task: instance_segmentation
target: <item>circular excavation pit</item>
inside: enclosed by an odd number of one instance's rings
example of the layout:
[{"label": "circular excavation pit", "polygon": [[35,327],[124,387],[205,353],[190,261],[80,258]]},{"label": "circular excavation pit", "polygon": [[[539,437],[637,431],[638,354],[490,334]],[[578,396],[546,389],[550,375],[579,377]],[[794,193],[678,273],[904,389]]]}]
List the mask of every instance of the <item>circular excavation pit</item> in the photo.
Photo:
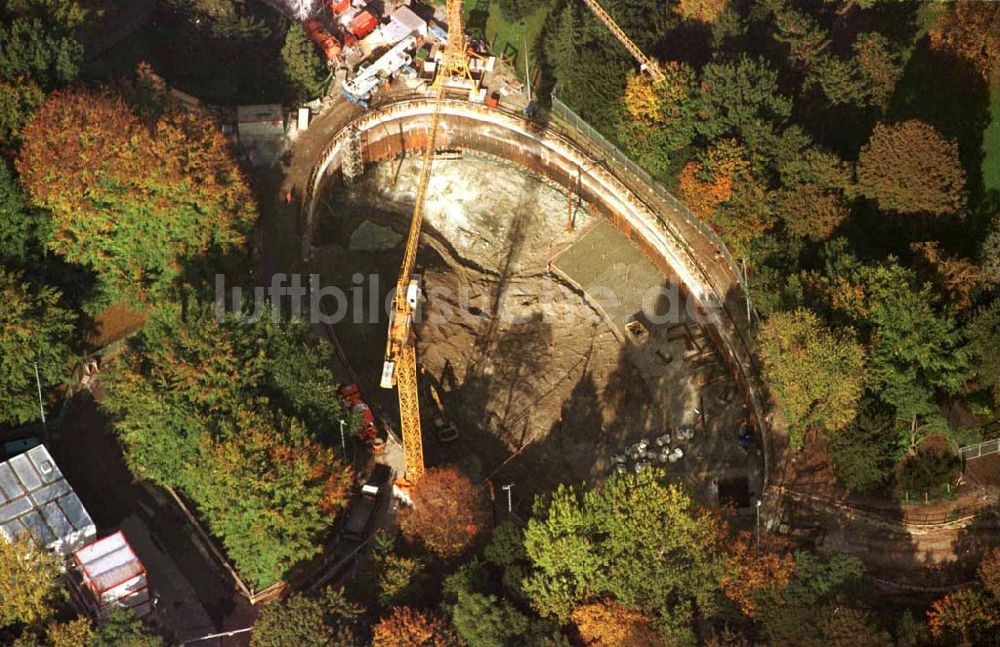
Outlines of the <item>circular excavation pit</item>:
[{"label": "circular excavation pit", "polygon": [[[748,497],[762,490],[762,459],[758,446],[740,447],[739,431],[748,414],[743,395],[676,278],[669,277],[601,215],[580,204],[577,196],[516,164],[465,150],[436,156],[428,190],[417,268],[425,290],[415,330],[421,368],[425,463],[457,463],[475,478],[491,477],[495,483],[515,482],[515,498],[529,503],[533,494],[561,484],[596,480],[614,470],[658,466],[692,486],[696,496],[712,504],[729,489],[737,506],[749,505]],[[321,285],[337,285],[347,293],[346,316],[332,326],[370,401],[398,428],[395,392],[378,388],[387,329],[387,296],[395,284],[412,209],[421,156],[415,155],[371,163],[356,183],[327,180],[317,195],[308,238],[311,271],[319,273]],[[445,444],[435,439],[429,384],[438,389],[448,417],[460,431],[459,440]]]}]

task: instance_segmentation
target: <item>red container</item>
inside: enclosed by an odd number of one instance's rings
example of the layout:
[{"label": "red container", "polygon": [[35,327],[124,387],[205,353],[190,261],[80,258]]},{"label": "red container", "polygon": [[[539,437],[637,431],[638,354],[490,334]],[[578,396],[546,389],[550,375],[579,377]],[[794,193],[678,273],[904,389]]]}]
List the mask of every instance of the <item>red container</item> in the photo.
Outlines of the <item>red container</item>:
[{"label": "red container", "polygon": [[362,39],[368,35],[374,30],[378,23],[378,19],[367,11],[362,11],[348,24],[348,29],[357,39]]}]

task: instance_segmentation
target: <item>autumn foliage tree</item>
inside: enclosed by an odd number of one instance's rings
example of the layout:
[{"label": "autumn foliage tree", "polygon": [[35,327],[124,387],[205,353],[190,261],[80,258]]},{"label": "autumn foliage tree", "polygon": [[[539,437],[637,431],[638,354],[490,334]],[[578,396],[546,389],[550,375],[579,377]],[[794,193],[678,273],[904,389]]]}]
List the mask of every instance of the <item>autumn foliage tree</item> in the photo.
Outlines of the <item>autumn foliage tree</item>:
[{"label": "autumn foliage tree", "polygon": [[761,353],[768,381],[789,425],[790,442],[794,448],[801,448],[807,430],[814,428],[830,432],[842,429],[854,419],[865,381],[865,361],[863,348],[848,337],[835,334],[826,328],[815,314],[808,310],[800,309],[793,312],[779,313],[768,319],[760,333]]},{"label": "autumn foliage tree", "polygon": [[928,33],[932,48],[949,51],[970,61],[987,81],[1000,63],[1000,3],[969,0],[962,0],[949,5],[948,11],[942,14]]},{"label": "autumn foliage tree", "polygon": [[767,534],[762,536],[760,542],[756,543],[750,533],[744,531],[739,533],[729,545],[727,551],[727,566],[720,582],[722,590],[727,597],[734,602],[747,617],[754,617],[757,594],[763,591],[778,592],[783,591],[788,584],[794,572],[795,562],[793,555],[773,535]]},{"label": "autumn foliage tree", "polygon": [[960,640],[962,645],[984,644],[1000,627],[1000,548],[993,548],[984,557],[977,571],[978,580],[975,584],[958,590],[934,602],[928,614],[931,633],[938,639]]},{"label": "autumn foliage tree", "polygon": [[629,608],[611,599],[606,599],[580,605],[572,612],[572,620],[580,636],[583,645],[590,647],[630,647],[634,645],[642,645],[648,647],[662,647],[666,644],[651,625],[650,619],[640,612]]},{"label": "autumn foliage tree", "polygon": [[209,251],[225,250],[241,244],[254,218],[253,198],[229,150],[225,139],[206,114],[169,109],[151,120],[142,121],[120,95],[112,91],[80,88],[53,92],[21,134],[24,141],[16,166],[33,204],[51,210],[54,231],[48,247],[68,260],[95,270],[108,298],[143,303],[158,295],[190,264]]},{"label": "autumn foliage tree", "polygon": [[965,173],[960,162],[957,143],[946,139],[931,125],[919,120],[909,120],[895,124],[880,123],[875,128],[867,144],[862,148],[857,167],[857,184],[861,193],[877,202],[881,209],[907,214],[924,212],[936,215],[956,214],[965,206]]},{"label": "autumn foliage tree", "polygon": [[373,630],[372,647],[451,647],[459,645],[459,639],[446,620],[435,614],[403,606],[393,608],[391,614],[381,619],[375,626]]},{"label": "autumn foliage tree", "polygon": [[455,467],[444,467],[427,470],[414,487],[411,494],[414,505],[405,511],[401,523],[401,530],[407,538],[421,542],[431,551],[440,556],[448,558],[457,556],[472,546],[484,530],[488,511],[483,492]]}]

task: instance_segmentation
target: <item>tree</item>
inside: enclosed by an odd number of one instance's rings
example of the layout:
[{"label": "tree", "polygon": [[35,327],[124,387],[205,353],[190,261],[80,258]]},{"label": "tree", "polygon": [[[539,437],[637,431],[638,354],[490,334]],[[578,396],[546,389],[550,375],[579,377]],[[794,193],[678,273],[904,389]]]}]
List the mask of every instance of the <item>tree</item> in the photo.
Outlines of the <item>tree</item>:
[{"label": "tree", "polygon": [[729,5],[729,0],[679,0],[674,9],[678,15],[687,20],[691,20],[711,24],[715,22],[722,13],[726,10]]},{"label": "tree", "polygon": [[403,606],[394,608],[391,614],[381,619],[375,626],[373,632],[372,647],[451,647],[459,644],[459,639],[443,618],[434,614]]},{"label": "tree", "polygon": [[630,647],[634,645],[642,645],[650,647],[661,647],[665,644],[650,624],[649,619],[639,612],[628,608],[612,600],[602,600],[581,605],[572,612],[572,618],[584,645],[598,647]]},{"label": "tree", "polygon": [[790,59],[798,64],[801,69],[811,70],[823,62],[831,41],[829,32],[821,27],[815,19],[807,14],[794,8],[790,3],[771,2],[775,29],[774,38],[777,42],[788,45]]},{"label": "tree", "polygon": [[743,56],[734,62],[709,63],[702,70],[698,116],[700,120],[696,125],[698,132],[709,140],[723,135],[738,133],[757,124],[775,124],[789,118],[793,102],[779,92],[777,72],[763,60]]},{"label": "tree", "polygon": [[74,327],[74,316],[60,305],[60,294],[52,288],[30,286],[20,275],[9,273],[0,268],[0,301],[5,305],[0,311],[0,422],[21,424],[38,419],[39,415],[35,367],[37,362],[39,376],[45,389],[56,387],[68,379],[70,350],[67,341]]},{"label": "tree", "polygon": [[852,491],[862,492],[885,486],[891,482],[897,457],[899,441],[892,411],[887,411],[875,401],[861,403],[858,416],[852,423],[830,438],[831,457],[835,472],[840,483]]},{"label": "tree", "polygon": [[118,608],[113,611],[95,630],[86,647],[165,647],[166,643],[162,638],[151,633],[147,627],[137,618],[133,612],[127,609]]},{"label": "tree", "polygon": [[875,624],[875,618],[865,610],[852,606],[850,600],[857,597],[857,590],[864,572],[861,562],[855,557],[834,553],[824,556],[802,551],[795,554],[795,573],[783,591],[767,590],[757,598],[755,616],[770,644],[783,645],[800,645],[804,647],[851,647],[855,645],[866,647],[890,647],[892,641],[886,632]]},{"label": "tree", "polygon": [[266,413],[266,402],[260,406],[236,411],[232,426],[223,424],[212,439],[204,438],[199,462],[194,468],[203,473],[197,477],[191,476],[186,489],[242,574],[261,588],[277,582],[298,561],[314,556],[320,549],[322,534],[338,511],[345,507],[352,474],[349,467],[336,457],[332,449],[312,440],[298,421]]},{"label": "tree", "polygon": [[682,169],[678,182],[680,194],[685,202],[694,213],[709,221],[722,237],[734,254],[746,256],[748,248],[771,226],[773,220],[766,187],[756,176],[751,166],[749,152],[733,138],[715,141],[698,160],[689,163]]},{"label": "tree", "polygon": [[971,358],[972,368],[980,387],[991,391],[995,405],[1000,406],[1000,299],[978,309],[963,331],[968,341],[967,349]]},{"label": "tree", "polygon": [[961,343],[961,335],[951,314],[947,312],[940,314],[934,310],[935,299],[930,285],[919,282],[914,273],[900,266],[891,258],[887,264],[863,267],[852,283],[863,288],[865,313],[858,318],[858,325],[868,327],[870,343],[867,384],[885,402],[895,408],[897,417],[906,420],[935,411],[933,397],[936,390],[954,393],[963,387],[968,374],[968,355]]},{"label": "tree", "polygon": [[607,595],[624,605],[651,615],[665,639],[689,640],[694,613],[710,614],[714,604],[722,563],[720,559],[721,529],[717,519],[701,510],[677,486],[664,484],[659,471],[651,470],[636,474],[614,474],[598,489],[584,490],[562,486],[547,500],[539,499],[525,531],[524,544],[532,569],[523,586],[532,604],[542,615],[567,620],[580,602]]},{"label": "tree", "polygon": [[866,86],[866,104],[881,108],[886,107],[895,90],[896,85],[903,73],[902,57],[899,51],[894,51],[888,39],[876,32],[860,34],[853,46],[854,53],[859,73]]},{"label": "tree", "polygon": [[791,188],[784,189],[776,194],[775,213],[784,223],[790,233],[819,242],[829,237],[837,226],[848,217],[850,210],[839,195],[825,190],[815,184],[798,184]]},{"label": "tree", "polygon": [[153,312],[134,344],[102,377],[107,396],[101,405],[116,417],[115,429],[123,445],[127,462],[135,474],[183,490],[197,505],[207,524],[220,538],[241,571],[262,587],[275,582],[292,563],[316,552],[334,514],[345,505],[351,468],[330,449],[339,420],[348,416],[329,369],[330,348],[310,343],[306,322],[276,323],[265,317],[255,323],[242,323],[234,314],[217,319],[212,306],[188,296],[183,303],[168,303]]},{"label": "tree", "polygon": [[469,647],[504,647],[515,644],[523,644],[523,639],[529,627],[529,619],[508,602],[499,600],[496,596],[467,591],[460,591],[455,604],[451,607],[452,623],[457,632]]},{"label": "tree", "polygon": [[46,630],[46,636],[51,647],[80,647],[89,644],[94,636],[94,629],[90,620],[83,616],[67,622],[56,622],[49,624]]},{"label": "tree", "polygon": [[35,81],[21,77],[10,81],[0,78],[0,149],[16,146],[20,140],[20,133],[23,126],[29,122],[36,108],[44,102],[44,93]]},{"label": "tree", "polygon": [[347,600],[342,591],[326,588],[318,598],[295,593],[283,602],[269,605],[263,608],[255,623],[251,637],[251,647],[287,647],[291,645],[307,645],[319,647],[329,647],[358,644],[352,629],[352,622],[361,614],[361,609]]},{"label": "tree", "polygon": [[317,53],[315,45],[306,37],[301,26],[293,24],[289,27],[281,53],[283,72],[287,88],[287,95],[293,100],[299,102],[316,98],[322,95],[329,74],[321,56]]},{"label": "tree", "polygon": [[34,273],[45,267],[45,248],[50,235],[50,218],[46,211],[29,207],[25,196],[16,182],[16,177],[12,169],[4,160],[0,160],[0,264],[9,271],[17,270]]},{"label": "tree", "polygon": [[935,215],[959,214],[965,204],[965,173],[960,161],[957,144],[941,136],[933,126],[918,120],[909,120],[895,124],[880,123],[875,128],[867,144],[862,148],[857,167],[858,188],[862,194],[876,201],[881,209],[905,214],[925,212]]},{"label": "tree", "polygon": [[30,79],[47,88],[73,81],[77,78],[83,57],[83,47],[77,38],[77,31],[87,19],[89,12],[74,0],[12,0],[0,8],[0,76],[12,81],[18,78]]},{"label": "tree", "polygon": [[673,154],[690,143],[694,135],[697,88],[694,69],[684,63],[669,61],[661,67],[665,78],[661,81],[655,82],[646,75],[638,72],[630,73],[627,79],[623,99],[625,111],[618,123],[619,138],[624,144],[628,152],[644,167],[656,175],[665,175]]},{"label": "tree", "polygon": [[63,593],[59,580],[61,572],[61,560],[56,556],[38,547],[28,533],[9,541],[0,536],[0,628],[17,624],[38,625],[49,619],[55,612],[55,606],[60,600]]},{"label": "tree", "polygon": [[995,3],[963,0],[949,5],[949,10],[941,15],[928,33],[932,48],[949,51],[970,61],[987,81],[1000,62],[1000,7]]},{"label": "tree", "polygon": [[939,241],[929,241],[925,242],[911,243],[910,248],[917,256],[917,270],[932,281],[939,292],[959,310],[965,310],[972,306],[972,293],[978,288],[985,285],[987,281],[980,267],[973,262],[948,254],[941,249]]},{"label": "tree", "polygon": [[141,304],[160,294],[205,252],[231,249],[242,242],[254,218],[252,197],[223,136],[204,113],[168,110],[150,126],[141,122],[119,95],[82,89],[53,92],[22,133],[24,141],[16,166],[33,204],[51,210],[54,232],[48,247],[70,261],[95,270],[109,299],[124,299]]},{"label": "tree", "polygon": [[977,582],[952,593],[934,602],[928,613],[930,630],[933,636],[938,639],[960,640],[962,645],[990,644],[991,639],[1000,625],[1000,548],[994,548],[985,554],[977,571]]},{"label": "tree", "polygon": [[419,541],[431,551],[442,557],[455,557],[472,546],[486,527],[487,510],[482,491],[454,467],[428,469],[414,487],[411,494],[414,505],[405,511],[400,524],[401,532],[410,539]]},{"label": "tree", "polygon": [[743,531],[738,534],[729,545],[727,551],[727,567],[719,583],[725,595],[737,605],[745,616],[752,618],[754,614],[757,596],[760,592],[779,593],[786,588],[794,572],[795,560],[791,553],[772,535],[764,535],[755,544],[749,532]]},{"label": "tree", "polygon": [[819,429],[828,433],[839,431],[853,421],[864,386],[865,362],[863,348],[848,336],[836,335],[824,327],[817,316],[808,310],[800,309],[793,312],[771,315],[760,332],[760,348],[766,376],[788,424],[791,445],[797,449],[801,448],[806,432],[811,429]]}]

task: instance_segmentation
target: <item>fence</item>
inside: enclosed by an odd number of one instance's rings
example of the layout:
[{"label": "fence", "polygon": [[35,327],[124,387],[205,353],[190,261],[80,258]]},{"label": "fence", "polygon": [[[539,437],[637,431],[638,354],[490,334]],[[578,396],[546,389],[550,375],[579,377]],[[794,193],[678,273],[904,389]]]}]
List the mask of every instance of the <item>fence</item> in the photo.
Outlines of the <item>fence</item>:
[{"label": "fence", "polygon": [[[748,287],[741,269],[718,234],[690,211],[685,205],[666,190],[661,183],[656,180],[599,132],[590,125],[559,99],[553,90],[551,113],[578,131],[598,147],[600,153],[604,158],[617,164],[627,173],[636,177],[688,224],[695,228],[719,250],[730,271],[736,278],[745,295],[749,295]],[[758,318],[755,309],[753,313],[754,319]]]},{"label": "fence", "polygon": [[959,453],[960,457],[963,461],[978,458],[995,453],[1000,452],[1000,438],[996,438],[972,445],[964,446],[959,449]]}]

